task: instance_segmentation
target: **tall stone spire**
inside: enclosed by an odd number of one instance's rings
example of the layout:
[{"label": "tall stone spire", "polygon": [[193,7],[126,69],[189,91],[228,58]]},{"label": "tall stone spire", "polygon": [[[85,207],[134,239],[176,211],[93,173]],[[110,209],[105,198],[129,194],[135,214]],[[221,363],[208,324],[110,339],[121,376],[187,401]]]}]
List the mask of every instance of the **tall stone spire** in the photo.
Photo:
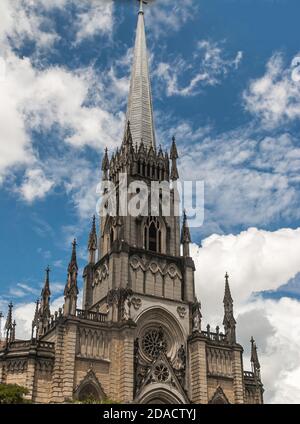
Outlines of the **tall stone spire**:
[{"label": "tall stone spire", "polygon": [[70,262],[68,266],[68,275],[66,284],[64,292],[65,299],[64,306],[64,315],[66,316],[71,315],[75,315],[76,313],[77,302],[78,290],[77,282],[78,268],[76,256],[76,245],[77,247],[76,239],[74,239],[72,245],[72,253]]},{"label": "tall stone spire", "polygon": [[225,278],[225,289],[223,302],[224,306],[224,316],[223,323],[226,337],[228,342],[231,343],[235,343],[236,341],[236,322],[233,313],[233,301],[230,290],[229,283],[229,276],[227,272],[226,271]]},{"label": "tall stone spire", "polygon": [[170,153],[170,158],[172,162],[171,173],[171,180],[174,181],[178,179],[179,177],[177,166],[178,153],[177,150],[175,136],[173,136],[172,139],[172,143]]},{"label": "tall stone spire", "polygon": [[40,303],[40,299],[37,299],[36,302],[36,304],[34,316],[32,322],[32,328],[31,339],[35,338],[34,337],[34,333],[36,330],[36,339],[38,336],[39,325],[40,319],[39,321]]},{"label": "tall stone spire", "polygon": [[41,300],[39,314],[39,318],[44,322],[46,322],[50,317],[50,305],[49,307],[51,291],[50,290],[50,277],[49,279],[50,270],[49,266],[48,266],[45,271],[46,272],[44,286],[41,292]]},{"label": "tall stone spire", "polygon": [[263,391],[261,381],[260,369],[260,365],[257,352],[257,346],[255,341],[253,337],[251,337],[251,359],[250,357],[252,371],[254,375],[254,379],[256,387],[255,393],[255,397],[256,403],[263,403]]},{"label": "tall stone spire", "polygon": [[13,305],[11,301],[10,304],[8,306],[8,310],[7,317],[4,329],[5,330],[6,338],[6,344],[7,344],[12,341],[13,335],[13,324],[12,313]]},{"label": "tall stone spire", "polygon": [[109,162],[108,155],[108,151],[106,147],[103,157],[102,162],[102,163],[101,167],[103,175],[102,176],[103,180],[106,180],[108,178]]},{"label": "tall stone spire", "polygon": [[151,87],[148,63],[148,58],[146,41],[144,17],[143,5],[144,1],[140,0],[140,8],[138,14],[138,19],[135,43],[134,52],[133,64],[130,84],[130,88],[127,109],[125,132],[126,130],[128,120],[130,123],[131,132],[134,145],[139,145],[143,139],[143,145],[148,148],[152,147],[155,148],[155,137],[152,100]]},{"label": "tall stone spire", "polygon": [[186,212],[184,209],[183,214],[183,221],[181,235],[181,243],[183,246],[183,256],[186,257],[190,256],[190,251],[189,246],[191,242],[191,237],[187,219]]},{"label": "tall stone spire", "polygon": [[256,343],[253,337],[252,336],[250,341],[251,343],[251,360],[252,370],[255,375],[259,378],[260,378],[260,365],[257,352],[257,348]]},{"label": "tall stone spire", "polygon": [[90,264],[94,264],[96,259],[97,241],[96,222],[96,218],[94,214],[92,222],[92,227],[89,235],[88,246],[89,258],[88,260]]}]

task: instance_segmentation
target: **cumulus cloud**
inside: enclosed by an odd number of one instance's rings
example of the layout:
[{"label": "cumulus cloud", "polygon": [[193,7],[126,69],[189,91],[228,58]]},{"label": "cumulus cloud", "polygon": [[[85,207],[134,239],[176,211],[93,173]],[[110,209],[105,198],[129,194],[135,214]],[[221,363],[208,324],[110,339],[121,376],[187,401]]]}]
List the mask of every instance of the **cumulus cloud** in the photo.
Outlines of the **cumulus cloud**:
[{"label": "cumulus cloud", "polygon": [[296,275],[300,270],[298,255],[300,244],[300,229],[283,229],[273,232],[251,228],[239,234],[223,236],[214,234],[203,241],[203,248],[192,245],[192,254],[196,267],[196,273],[195,277],[197,294],[202,303],[203,325],[210,323],[212,327],[221,324],[223,316],[224,274],[227,270],[230,275],[230,285],[234,303],[234,309],[237,322],[237,329],[238,341],[245,347],[244,369],[250,369],[250,359],[249,352],[251,335],[255,337],[259,350],[259,357],[262,369],[262,376],[265,387],[265,401],[269,403],[299,403],[300,384],[298,379],[300,359],[300,321],[300,301],[287,298],[277,300],[263,299],[256,293],[266,290],[275,290]]},{"label": "cumulus cloud", "polygon": [[196,273],[197,291],[203,303],[203,315],[219,320],[222,315],[222,303],[224,291],[224,278],[225,272],[229,273],[232,292],[235,302],[240,305],[248,301],[253,293],[268,290],[275,290],[295,276],[300,270],[299,256],[300,242],[300,228],[294,230],[287,228],[272,232],[251,228],[238,234],[220,235],[214,234],[202,241],[202,248],[196,245],[192,245],[192,253],[196,266]]},{"label": "cumulus cloud", "polygon": [[36,199],[44,197],[54,185],[53,181],[48,180],[41,169],[28,169],[25,174],[25,177],[23,182],[19,189],[21,196],[29,203]]},{"label": "cumulus cloud", "polygon": [[267,64],[265,74],[261,77],[250,82],[249,86],[243,94],[246,109],[255,116],[259,118],[264,126],[271,128],[290,122],[300,118],[300,54],[294,57],[289,66],[285,66],[283,55],[280,53],[275,53],[270,59]]},{"label": "cumulus cloud", "polygon": [[[107,93],[102,91],[101,81],[91,68],[71,72],[66,69],[58,67],[41,70],[34,67],[28,58],[20,58],[11,52],[6,59],[6,78],[1,84],[0,119],[0,146],[1,151],[0,168],[0,175],[3,179],[10,167],[20,165],[29,167],[26,172],[24,181],[19,190],[23,198],[28,201],[43,197],[53,186],[53,179],[45,176],[49,168],[40,162],[37,152],[33,147],[31,135],[32,131],[43,133],[58,128],[62,139],[68,144],[76,148],[90,146],[100,151],[105,146],[111,146],[116,144],[122,131],[124,123],[124,117],[122,113],[115,114],[104,106]],[[89,94],[92,89],[99,95],[94,94],[94,98]],[[112,85],[116,84],[115,78],[110,81]]]},{"label": "cumulus cloud", "polygon": [[[12,191],[19,194],[23,200],[30,202],[42,198],[60,183],[74,196],[75,204],[80,203],[79,214],[86,204],[88,180],[80,189],[81,201],[76,192],[76,182],[70,182],[70,173],[64,182],[62,172],[55,175],[53,171],[59,165],[70,171],[70,162],[61,163],[68,155],[61,155],[62,150],[61,143],[63,141],[72,148],[79,149],[89,146],[100,152],[103,147],[116,145],[123,130],[124,117],[121,112],[114,113],[115,105],[123,101],[128,82],[126,77],[117,78],[116,68],[111,67],[109,72],[97,74],[92,66],[83,69],[79,68],[72,71],[62,66],[44,66],[39,58],[44,49],[52,46],[60,37],[56,27],[49,21],[52,11],[67,15],[72,8],[74,40],[78,43],[97,34],[110,34],[113,24],[113,13],[114,5],[111,0],[74,2],[70,0],[56,0],[49,2],[42,0],[17,0],[13,2],[2,0],[0,7],[0,45],[2,49],[2,56],[0,62],[0,87],[1,91],[0,110],[0,184],[3,184],[8,176],[14,175]],[[28,41],[34,44],[34,53],[29,57],[25,57],[17,52]],[[56,145],[51,139],[51,146],[42,145],[42,137],[55,130],[58,139]],[[91,163],[86,170],[82,169],[81,183],[90,173]],[[25,172],[20,182],[18,171]],[[52,169],[48,165],[57,159]],[[83,157],[81,151],[77,157]],[[96,190],[89,188],[89,192]],[[81,165],[88,164],[83,161]]]},{"label": "cumulus cloud", "polygon": [[240,341],[246,348],[246,352],[244,364],[249,364],[250,357],[249,355],[250,337],[254,334],[258,347],[258,351],[265,391],[265,402],[279,404],[286,403],[299,404],[300,400],[300,326],[300,302],[289,298],[282,298],[279,300],[265,300],[261,299],[248,303],[242,307],[236,309],[238,336]]},{"label": "cumulus cloud", "polygon": [[[242,53],[240,50],[234,58],[227,58],[223,48],[220,44],[206,40],[199,40],[193,56],[193,61],[189,63],[185,59],[178,57],[172,63],[162,62],[159,63],[155,72],[155,76],[160,80],[164,82],[166,87],[166,92],[168,96],[178,95],[183,96],[190,96],[198,94],[200,89],[205,86],[213,86],[219,84],[222,78],[227,75],[230,70],[237,69],[242,59]],[[185,83],[179,83],[183,73],[185,75],[190,74],[190,80]]]},{"label": "cumulus cloud", "polygon": [[[207,132],[207,128],[192,128],[191,124],[185,123],[191,134],[199,134],[199,138],[193,139],[187,143],[185,137],[177,138],[179,154],[179,161],[180,177],[184,180],[203,180],[205,185],[205,226],[199,231],[205,231],[205,235],[210,234],[215,231],[228,233],[234,227],[262,226],[272,223],[279,223],[283,219],[288,222],[299,217],[299,177],[298,173],[300,152],[297,139],[292,134],[284,132],[268,136],[262,134],[250,125],[217,135],[213,135],[213,131]],[[176,135],[177,125],[171,128]]]}]

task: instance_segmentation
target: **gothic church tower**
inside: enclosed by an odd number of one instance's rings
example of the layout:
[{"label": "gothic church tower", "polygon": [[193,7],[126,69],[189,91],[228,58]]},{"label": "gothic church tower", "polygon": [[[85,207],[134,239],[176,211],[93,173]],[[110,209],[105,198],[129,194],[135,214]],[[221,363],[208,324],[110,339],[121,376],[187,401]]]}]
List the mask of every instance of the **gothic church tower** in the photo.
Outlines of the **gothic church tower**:
[{"label": "gothic church tower", "polygon": [[[243,348],[236,341],[236,325],[228,274],[225,278],[223,334],[218,326],[213,332],[209,325],[204,331],[201,326],[201,304],[196,298],[194,276],[195,266],[190,254],[191,237],[185,212],[181,225],[178,210],[176,183],[179,177],[177,166],[178,153],[175,138],[170,141],[170,152],[164,152],[156,143],[151,90],[146,43],[143,1],[141,0],[139,10],[125,128],[121,145],[110,157],[106,148],[102,162],[104,211],[101,215],[98,236],[95,216],[93,220],[88,240],[88,261],[83,274],[84,285],[82,309],[78,309],[77,301],[78,293],[77,278],[76,241],[73,242],[71,258],[67,271],[67,280],[64,293],[64,306],[51,315],[49,300],[50,296],[49,271],[47,267],[45,283],[32,325],[32,338],[27,341],[15,341],[11,304],[6,326],[6,344],[0,350],[0,382],[17,382],[28,387],[28,398],[35,402],[64,402],[70,399],[107,398],[124,403],[263,403],[263,392],[256,343],[252,340],[252,372],[244,371],[242,358]],[[159,185],[155,211],[145,199],[144,192],[150,192],[151,182]],[[140,204],[135,213],[124,213],[124,192],[129,196],[125,200],[126,211],[129,204]],[[165,213],[165,192],[169,192],[170,213]],[[112,198],[117,213],[110,213],[109,205]],[[112,196],[107,187],[108,180],[115,188]]]}]

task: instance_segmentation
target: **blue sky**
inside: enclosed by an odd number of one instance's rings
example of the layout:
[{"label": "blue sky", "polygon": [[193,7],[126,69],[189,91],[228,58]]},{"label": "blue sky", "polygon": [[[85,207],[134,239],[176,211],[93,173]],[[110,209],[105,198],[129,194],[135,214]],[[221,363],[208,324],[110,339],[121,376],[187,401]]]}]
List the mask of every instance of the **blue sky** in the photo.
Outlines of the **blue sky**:
[{"label": "blue sky", "polygon": [[[275,52],[280,52],[287,68],[299,49],[295,32],[300,7],[298,1],[288,0],[269,1],[265,0],[208,1],[183,2],[182,7],[165,1],[157,1],[150,5],[146,11],[148,46],[151,56],[154,105],[159,136],[158,141],[168,148],[172,131],[177,135],[178,144],[191,151],[201,140],[201,129],[211,140],[211,151],[204,155],[210,155],[214,152],[213,137],[222,137],[221,144],[226,143],[225,137],[232,131],[249,131],[257,141],[267,136],[275,137],[282,133],[282,129],[248,128],[256,125],[255,117],[246,110],[242,97],[251,80],[264,76],[266,64]],[[79,212],[75,193],[64,188],[65,178],[72,179],[72,175],[64,176],[46,193],[28,202],[18,191],[27,170],[22,165],[8,168],[4,174],[5,179],[1,187],[1,259],[2,265],[1,294],[7,293],[7,289],[20,281],[32,284],[39,284],[43,276],[43,270],[49,261],[52,266],[54,279],[63,282],[65,277],[65,265],[68,261],[70,238],[77,235],[83,257],[89,223],[89,211]],[[95,74],[94,88],[101,99],[91,100],[87,95],[85,102],[91,105],[104,103],[106,94],[101,89],[101,76],[113,69],[114,78],[120,79],[125,86],[130,72],[130,57],[125,57],[133,45],[136,20],[136,4],[129,1],[117,1],[109,11],[111,17],[109,23],[96,28],[91,35],[83,36],[76,42],[77,27],[75,23],[79,13],[92,13],[93,8],[88,6],[79,10],[72,2],[66,2],[60,7],[45,9],[41,6],[28,11],[29,16],[43,17],[44,21],[39,31],[54,34],[57,40],[40,47],[40,32],[26,37],[23,32],[17,37],[12,31],[9,46],[17,57],[29,57],[33,67],[43,72],[52,67],[61,67],[67,72],[77,72],[81,69],[91,68]],[[47,160],[63,156],[67,150],[70,157],[75,156],[78,161],[87,161],[94,175],[92,185],[100,174],[100,162],[104,144],[101,139],[101,133],[95,135],[95,140],[77,148],[65,142],[70,130],[54,120],[49,128],[44,124],[36,128],[25,128],[40,161],[44,163],[47,173]],[[201,237],[209,235],[216,228],[223,233],[238,232],[250,224],[272,230],[285,226],[298,227],[297,211],[291,211],[287,214],[275,213],[270,219],[256,218],[235,221],[234,213],[225,218],[218,212],[214,220],[215,198],[218,194],[218,187],[214,187],[208,207],[214,223],[203,227],[195,233],[194,241],[199,242]],[[177,75],[179,91],[187,87],[192,79],[203,65],[204,55],[212,48],[220,49],[215,62],[207,64],[207,71],[215,81],[199,83],[187,95],[167,94],[167,81],[156,74],[158,64],[165,63],[171,67],[170,75]],[[114,97],[116,87],[108,80],[112,94],[111,104],[104,105],[104,109],[116,116],[120,111],[125,112],[126,88],[119,99]],[[298,122],[289,122],[284,131],[296,138],[299,127]],[[177,127],[185,123],[194,137],[176,132]],[[70,172],[81,174],[81,166],[87,165],[78,163]],[[242,58],[237,66],[232,64],[238,53],[242,51]],[[209,44],[201,50],[198,46],[200,40]],[[195,177],[202,179],[201,163]],[[170,25],[161,25],[167,15]],[[120,141],[121,133],[115,140],[115,147]],[[244,193],[243,200],[251,202]],[[175,69],[180,60],[183,66]],[[17,257],[19,266],[14,266]],[[200,130],[200,137],[194,134]],[[94,208],[89,208],[91,216]],[[52,265],[59,262],[62,266]]]},{"label": "blue sky", "polygon": [[[205,180],[205,221],[201,228],[193,230],[193,241],[197,244],[204,241],[201,253],[195,245],[195,260],[199,270],[199,292],[205,278],[215,279],[222,295],[223,273],[227,268],[231,273],[237,300],[244,307],[252,292],[263,292],[262,299],[274,301],[279,309],[281,298],[299,299],[300,258],[296,251],[300,246],[299,222],[300,108],[300,83],[291,78],[300,54],[298,20],[300,13],[300,2],[295,0],[155,0],[146,5],[145,18],[150,59],[157,140],[168,149],[172,135],[176,135],[180,157],[179,169],[183,178]],[[14,2],[2,0],[0,7],[0,51],[2,70],[0,77],[0,266],[0,308],[5,311],[8,300],[24,305],[38,297],[43,280],[45,267],[50,264],[53,299],[62,293],[73,236],[78,239],[80,268],[85,264],[87,237],[96,201],[96,185],[100,177],[101,156],[106,145],[111,152],[121,143],[138,5],[133,1],[85,0],[79,3],[72,0],[36,1],[19,0]],[[204,300],[213,305],[213,294],[202,287]],[[213,307],[206,312],[214,318]],[[298,314],[299,303],[293,303]],[[206,270],[216,269],[218,275]]]}]

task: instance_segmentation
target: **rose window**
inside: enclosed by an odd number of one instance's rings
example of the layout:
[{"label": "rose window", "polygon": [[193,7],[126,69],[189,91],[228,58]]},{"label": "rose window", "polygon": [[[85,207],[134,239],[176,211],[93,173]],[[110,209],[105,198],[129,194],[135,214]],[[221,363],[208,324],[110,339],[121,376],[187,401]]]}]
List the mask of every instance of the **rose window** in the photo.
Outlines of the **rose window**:
[{"label": "rose window", "polygon": [[157,357],[161,351],[166,352],[167,348],[167,343],[162,331],[154,329],[150,329],[152,330],[147,331],[144,336],[142,340],[142,348],[144,352],[148,357],[152,359]]},{"label": "rose window", "polygon": [[159,382],[164,382],[168,379],[169,375],[169,372],[166,366],[162,363],[161,363],[156,366],[155,367],[154,371],[155,379]]}]

